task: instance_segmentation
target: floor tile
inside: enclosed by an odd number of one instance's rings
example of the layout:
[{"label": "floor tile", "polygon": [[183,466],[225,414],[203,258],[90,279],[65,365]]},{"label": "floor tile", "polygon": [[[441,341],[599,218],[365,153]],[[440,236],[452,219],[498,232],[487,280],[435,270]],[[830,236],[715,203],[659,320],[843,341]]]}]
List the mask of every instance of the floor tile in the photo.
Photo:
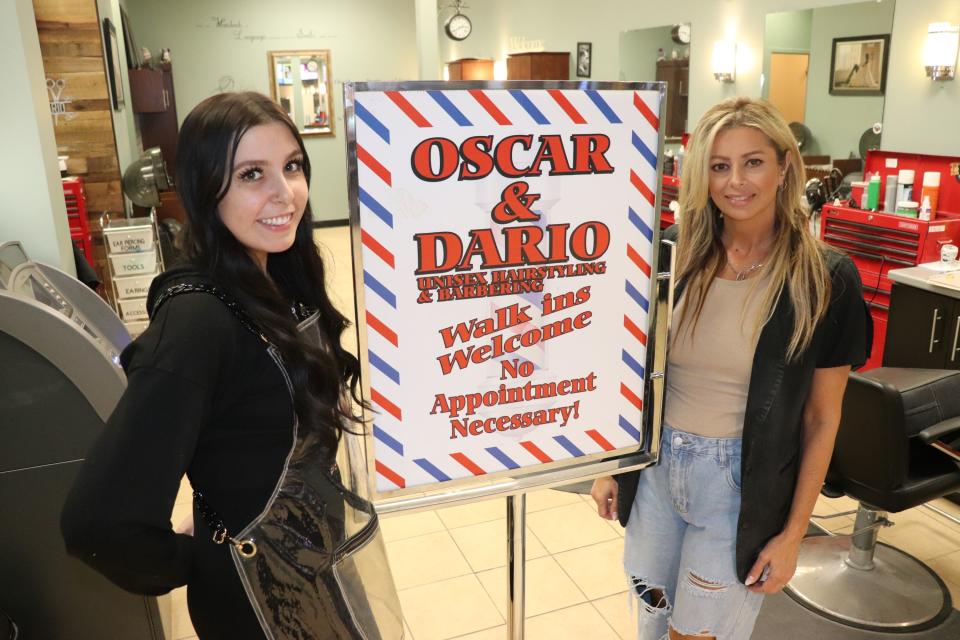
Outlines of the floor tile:
[{"label": "floor tile", "polygon": [[449,530],[450,529],[493,520],[506,518],[506,498],[498,497],[469,504],[438,509],[436,513]]},{"label": "floor tile", "polygon": [[530,513],[564,505],[581,502],[580,494],[571,492],[548,489],[547,490],[535,491],[526,495],[526,513]]},{"label": "floor tile", "polygon": [[192,488],[186,475],[183,476],[177,496],[175,500],[175,504],[180,504],[185,502],[192,503]]},{"label": "floor tile", "polygon": [[[932,569],[945,581],[960,584],[960,550],[955,552],[935,558],[926,562]],[[955,607],[960,606],[960,602],[956,602]]]},{"label": "floor tile", "polygon": [[615,530],[584,503],[580,502],[529,514],[527,518],[528,525],[550,553],[556,553],[612,539],[618,536]]},{"label": "floor tile", "polygon": [[525,629],[525,639],[532,640],[619,640],[619,637],[590,603],[584,604],[532,617],[527,617]]},{"label": "floor tile", "polygon": [[[526,587],[525,609],[527,618],[532,616],[566,607],[586,601],[585,596],[566,574],[552,557],[548,556],[527,562],[525,579]],[[507,608],[507,580],[505,567],[477,573],[481,582],[502,615],[506,618]]]},{"label": "floor tile", "polygon": [[614,630],[622,640],[635,640],[637,634],[636,603],[633,603],[634,610],[631,612],[630,596],[625,592],[592,601],[592,605],[597,609],[601,616]]},{"label": "floor tile", "polygon": [[617,539],[557,554],[554,557],[566,573],[590,601],[596,599],[625,591],[627,587],[623,566],[624,541],[621,537]]},{"label": "floor tile", "polygon": [[951,595],[952,605],[954,609],[960,607],[960,583],[953,582],[949,581],[945,581],[947,587]]},{"label": "floor tile", "polygon": [[[450,529],[449,532],[475,573],[476,572],[506,566],[506,519],[501,519]],[[528,526],[526,533],[526,556],[528,560],[538,558],[547,554],[546,550]]]},{"label": "floor tile", "polygon": [[890,514],[889,518],[896,523],[893,527],[881,529],[879,536],[881,541],[896,547],[924,561],[942,556],[960,550],[960,527],[943,524],[946,520],[925,515],[921,510],[913,509],[905,512]]},{"label": "floor tile", "polygon": [[172,617],[172,629],[171,640],[179,640],[192,637],[196,635],[188,612],[186,596],[186,587],[181,587],[170,592]]},{"label": "floor tile", "polygon": [[416,640],[441,640],[497,626],[505,621],[476,577],[471,574],[399,591],[399,596],[405,619]]},{"label": "floor tile", "polygon": [[381,517],[380,524],[385,541],[394,541],[432,533],[444,531],[445,527],[434,511],[425,511],[416,513],[392,515]]},{"label": "floor tile", "polygon": [[505,624],[489,629],[456,637],[455,640],[506,640],[507,636],[507,632]]},{"label": "floor tile", "polygon": [[390,566],[398,589],[405,589],[471,573],[470,567],[447,531],[436,533],[386,543]]}]

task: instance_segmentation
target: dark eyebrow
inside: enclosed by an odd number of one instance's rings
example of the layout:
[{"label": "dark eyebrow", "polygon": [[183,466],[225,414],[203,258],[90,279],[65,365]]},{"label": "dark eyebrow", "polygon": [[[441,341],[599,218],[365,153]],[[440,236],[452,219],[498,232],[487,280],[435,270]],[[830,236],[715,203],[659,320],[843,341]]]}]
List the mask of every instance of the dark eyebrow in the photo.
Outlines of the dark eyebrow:
[{"label": "dark eyebrow", "polygon": [[[234,165],[235,170],[248,166],[262,165],[268,163],[264,160],[252,159]],[[289,153],[285,161],[288,161],[296,157],[302,157],[302,153],[299,148]]]}]

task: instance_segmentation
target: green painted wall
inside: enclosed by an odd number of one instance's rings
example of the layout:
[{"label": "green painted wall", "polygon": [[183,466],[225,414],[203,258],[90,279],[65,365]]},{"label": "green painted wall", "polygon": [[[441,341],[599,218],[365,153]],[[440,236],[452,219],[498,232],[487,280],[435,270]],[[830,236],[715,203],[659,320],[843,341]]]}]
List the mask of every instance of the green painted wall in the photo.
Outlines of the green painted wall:
[{"label": "green painted wall", "polygon": [[928,23],[945,21],[960,25],[960,3],[956,0],[903,0],[898,8],[894,24],[884,119],[883,148],[897,151],[960,156],[960,73],[954,81],[933,82],[925,74],[922,55]]},{"label": "green painted wall", "polygon": [[770,74],[770,59],[773,52],[788,52],[792,53],[809,52],[810,46],[813,10],[796,11],[767,14],[765,21],[763,63],[763,76],[764,80],[761,93],[762,97],[767,98],[769,94]]},{"label": "green painted wall", "polygon": [[[836,96],[828,94],[832,44],[834,38],[863,35],[890,34],[893,28],[894,2],[888,1],[880,3],[872,2],[814,10],[812,23],[805,123],[813,135],[813,142],[804,152],[811,154],[826,154],[834,158],[846,158],[852,153],[859,157],[858,145],[861,134],[875,123],[884,121],[884,96]],[[887,92],[894,91],[899,79],[888,74]],[[914,11],[912,0],[899,0],[905,9],[899,13]],[[891,40],[891,58],[904,50]],[[908,123],[897,122],[893,127],[912,126]]]},{"label": "green painted wall", "polygon": [[[587,20],[583,3],[576,0],[484,0],[466,10],[476,25],[472,36],[462,43],[454,43],[441,34],[441,61],[470,56],[504,58],[524,43],[534,43],[552,51],[574,51],[577,41],[593,42],[593,80],[617,80],[620,72],[619,39],[621,32],[685,22],[692,22],[690,111],[689,116],[694,123],[709,106],[724,98],[739,95],[760,96],[765,16],[770,13],[825,8],[845,9],[846,0],[696,0],[668,3],[639,3],[632,0],[610,0],[590,6]],[[949,144],[960,155],[960,146],[950,134],[958,135],[956,124],[948,134],[945,122],[960,112],[960,79],[935,86],[922,76],[922,45],[927,23],[945,20],[959,21],[957,0],[902,0],[903,9],[895,12],[892,0],[866,3],[886,13],[880,25],[858,17],[858,7],[847,8],[850,15],[836,14],[857,29],[844,29],[851,35],[894,31],[887,94],[890,98],[904,91],[906,96],[897,99],[897,109],[884,117],[884,144],[909,145],[910,150],[942,149]],[[858,122],[873,119],[851,134],[854,140],[842,142],[829,150],[838,154],[855,149],[861,132],[884,113],[876,98],[845,98],[838,104],[824,96],[812,109],[824,108],[827,120],[833,115],[855,116]],[[735,36],[739,46],[737,77],[734,84],[722,84],[713,79],[710,60],[714,41]],[[830,47],[820,56],[827,58],[823,70],[812,67],[810,71],[824,74],[818,78],[812,75],[808,87],[821,86],[826,94]],[[836,132],[829,123],[814,123],[813,133],[828,141]],[[812,28],[819,38],[828,39],[829,25],[815,23]]]},{"label": "green painted wall", "polygon": [[138,45],[148,47],[156,56],[162,46],[171,48],[177,111],[181,121],[200,100],[223,90],[254,90],[269,94],[268,50],[330,49],[335,111],[334,137],[307,137],[306,145],[313,169],[310,201],[317,220],[346,219],[348,215],[342,88],[343,81],[405,80],[416,79],[418,71],[414,6],[411,1],[385,0],[317,0],[307,3],[296,0],[277,0],[267,3],[238,2],[231,0],[124,0]]},{"label": "green painted wall", "polygon": [[666,59],[670,58],[674,50],[682,60],[685,53],[689,55],[690,46],[678,44],[671,39],[672,25],[655,28],[625,31],[620,34],[619,45],[620,70],[618,80],[655,80],[658,49],[662,48]]}]

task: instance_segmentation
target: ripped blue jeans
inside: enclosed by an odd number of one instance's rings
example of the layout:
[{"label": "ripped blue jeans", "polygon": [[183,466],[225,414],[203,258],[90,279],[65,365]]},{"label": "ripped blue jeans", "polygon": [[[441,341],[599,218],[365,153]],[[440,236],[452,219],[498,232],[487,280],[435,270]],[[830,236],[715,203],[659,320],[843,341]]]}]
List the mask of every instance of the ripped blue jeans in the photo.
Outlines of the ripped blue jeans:
[{"label": "ripped blue jeans", "polygon": [[[637,599],[639,614],[639,640],[660,640],[667,637],[668,625],[681,634],[714,636],[719,640],[749,640],[763,597],[747,590],[736,574],[735,557],[737,522],[740,505],[741,438],[714,439],[686,433],[664,426],[659,464],[643,470],[626,531],[624,566]],[[653,590],[663,591],[663,600],[653,598]]]}]

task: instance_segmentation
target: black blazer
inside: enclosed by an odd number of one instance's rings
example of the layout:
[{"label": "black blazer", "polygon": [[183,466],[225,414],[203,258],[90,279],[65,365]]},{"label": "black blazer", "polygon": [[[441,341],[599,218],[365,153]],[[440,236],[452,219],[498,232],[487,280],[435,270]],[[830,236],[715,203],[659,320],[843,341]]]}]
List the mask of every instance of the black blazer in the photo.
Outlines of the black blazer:
[{"label": "black blazer", "polygon": [[[872,320],[862,294],[860,275],[850,257],[826,246],[824,252],[832,283],[831,302],[826,316],[816,330],[810,346],[796,361],[787,363],[785,355],[793,324],[793,307],[786,287],[782,292],[772,317],[761,330],[753,361],[744,421],[742,452],[742,497],[737,529],[736,562],[738,578],[743,582],[763,546],[783,529],[790,509],[797,480],[802,440],[802,412],[811,387],[814,369],[847,365],[858,368],[868,359],[872,340]],[[639,471],[617,476],[619,489],[617,505],[620,523],[626,527],[637,489]],[[676,240],[678,227],[672,226],[662,234],[662,238]],[[675,301],[683,294],[683,283],[677,283]]]}]

